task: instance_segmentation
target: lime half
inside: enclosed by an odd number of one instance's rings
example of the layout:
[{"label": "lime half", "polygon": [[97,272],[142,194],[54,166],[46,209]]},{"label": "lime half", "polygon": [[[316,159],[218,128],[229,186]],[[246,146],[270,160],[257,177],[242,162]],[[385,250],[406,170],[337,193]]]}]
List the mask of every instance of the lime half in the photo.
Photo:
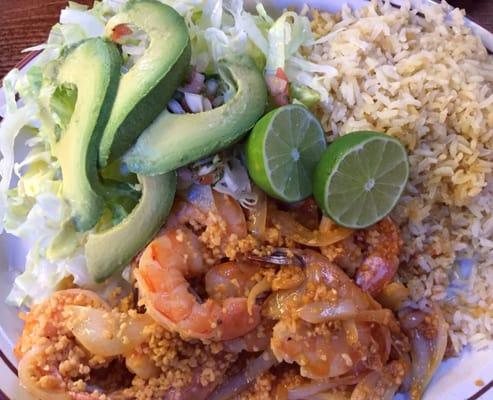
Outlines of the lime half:
[{"label": "lime half", "polygon": [[322,210],[338,224],[350,228],[365,228],[377,222],[383,218],[394,208],[404,189],[409,175],[409,168],[407,154],[403,145],[396,139],[380,133],[364,131],[347,134],[337,139],[326,150],[317,166],[314,177],[314,192],[315,198]]},{"label": "lime half", "polygon": [[315,168],[326,147],[326,143],[323,130],[317,118],[305,107],[298,105],[287,105],[271,111],[258,121],[248,139],[246,146],[246,156],[248,171],[251,177],[256,184],[271,196],[287,202],[295,202],[310,196],[313,191],[312,179]]}]

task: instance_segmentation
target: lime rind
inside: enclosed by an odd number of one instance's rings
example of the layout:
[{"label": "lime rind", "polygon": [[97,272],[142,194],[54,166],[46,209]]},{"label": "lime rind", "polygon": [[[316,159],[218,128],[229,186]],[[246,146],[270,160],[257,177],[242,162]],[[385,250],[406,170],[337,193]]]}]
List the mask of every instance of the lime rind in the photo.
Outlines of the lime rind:
[{"label": "lime rind", "polygon": [[267,115],[270,119],[268,124],[259,124],[256,134],[263,133],[262,150],[262,160],[264,165],[263,178],[255,182],[272,196],[287,202],[295,202],[303,199],[311,195],[313,190],[312,178],[316,165],[326,146],[324,131],[316,118],[304,107],[297,105],[288,105],[275,110]]},{"label": "lime rind", "polygon": [[[324,156],[325,160],[322,172],[316,171],[316,180],[322,179],[325,172],[325,183],[323,193],[323,199],[319,199],[322,192],[315,196],[325,211],[337,224],[352,228],[362,228],[372,225],[386,216],[396,205],[405,187],[409,173],[409,168],[406,150],[397,139],[382,134],[371,132],[349,134],[334,142]],[[366,190],[364,186],[373,183]]]}]

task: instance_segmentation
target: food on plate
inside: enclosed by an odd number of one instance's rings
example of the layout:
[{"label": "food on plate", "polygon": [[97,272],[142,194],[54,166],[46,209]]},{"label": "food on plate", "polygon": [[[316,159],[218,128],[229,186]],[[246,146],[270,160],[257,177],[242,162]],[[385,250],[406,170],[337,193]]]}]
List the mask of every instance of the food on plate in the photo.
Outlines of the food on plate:
[{"label": "food on plate", "polygon": [[99,164],[104,167],[107,162],[120,157],[133,143],[142,132],[162,111],[185,76],[191,55],[190,41],[185,21],[173,8],[155,0],[138,0],[127,2],[121,11],[108,21],[105,28],[107,36],[116,42],[122,44],[133,39],[134,29],[144,32],[146,45],[141,55],[122,76],[121,80],[109,120],[105,127],[99,150]]},{"label": "food on plate", "polygon": [[[265,106],[267,94],[263,76],[248,56],[235,56],[220,61],[218,67],[218,73],[222,80],[235,93],[225,103],[215,108],[196,113],[187,113],[179,114],[164,111],[143,131],[132,148],[124,155],[123,160],[133,172],[152,175],[171,171],[214,154],[238,141],[255,123],[263,113]],[[202,104],[198,108],[202,111]],[[202,103],[200,96],[198,101]]]},{"label": "food on plate", "polygon": [[[120,76],[121,58],[115,46],[99,38],[91,38],[71,48],[66,49],[66,53],[52,66],[58,92],[55,90],[50,107],[57,113],[57,95],[69,97],[65,102],[73,102],[66,114],[59,114],[59,124],[53,128],[52,134],[57,136],[53,151],[59,162],[64,180],[62,186],[63,195],[69,200],[74,216],[74,223],[77,229],[85,231],[93,227],[100,218],[103,208],[103,200],[100,195],[99,180],[97,168],[97,148],[101,140],[104,127],[107,123],[115,98]],[[72,96],[67,96],[68,91]]]},{"label": "food on plate", "polygon": [[146,176],[138,177],[142,187],[142,195],[139,202],[122,222],[109,229],[89,234],[85,246],[85,254],[88,272],[96,282],[104,281],[117,271],[123,269],[132,259],[152,238],[159,230],[166,219],[171,208],[176,190],[176,175],[173,171],[166,174],[154,176]]},{"label": "food on plate", "polygon": [[246,143],[246,156],[248,171],[253,181],[267,193],[271,196],[287,202],[296,202],[304,199],[312,194],[312,177],[317,163],[326,145],[324,134],[319,122],[306,108],[298,105],[286,105],[270,112],[260,119],[253,129]]},{"label": "food on plate", "polygon": [[401,196],[408,179],[409,169],[406,150],[399,141],[386,135],[373,132],[355,132],[341,137],[335,140],[324,153],[317,165],[314,178],[314,196],[320,206],[334,221],[340,225],[353,228],[363,228],[374,224],[390,213]]},{"label": "food on plate", "polygon": [[[372,2],[356,12],[345,6],[336,15],[312,9],[286,10],[275,19],[259,3],[251,14],[239,0],[207,1],[103,0],[90,9],[72,3],[63,11],[34,65],[24,75],[15,69],[3,79],[7,112],[0,128],[0,215],[4,230],[21,238],[28,249],[25,270],[17,276],[7,301],[24,308],[20,314],[25,324],[14,350],[19,362],[19,382],[37,399],[244,399],[339,399],[358,400],[391,399],[400,392],[420,400],[443,359],[461,351],[466,344],[481,347],[492,342],[487,318],[491,300],[491,235],[493,90],[491,55],[464,24],[462,13],[445,5],[395,8],[388,3]],[[15,138],[27,151],[14,152]]]}]

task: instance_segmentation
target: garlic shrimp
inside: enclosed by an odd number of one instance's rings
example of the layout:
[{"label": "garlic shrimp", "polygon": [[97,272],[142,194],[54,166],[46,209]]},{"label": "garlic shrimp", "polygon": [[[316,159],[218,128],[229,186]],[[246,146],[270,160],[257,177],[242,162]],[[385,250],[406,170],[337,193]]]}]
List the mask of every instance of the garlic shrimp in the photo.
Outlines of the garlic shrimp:
[{"label": "garlic shrimp", "polygon": [[[233,297],[225,297],[218,300],[218,293],[211,293],[217,297],[210,297],[203,302],[191,287],[187,279],[201,277],[207,273],[208,268],[204,261],[202,254],[202,246],[197,237],[191,230],[185,227],[168,229],[160,236],[150,243],[141,256],[138,268],[135,273],[139,288],[148,311],[155,320],[167,328],[186,337],[200,339],[225,340],[233,339],[243,335],[254,329],[260,321],[260,307],[254,305],[252,313],[248,313],[247,298],[238,294]],[[213,279],[214,269],[209,274],[209,281]]]}]

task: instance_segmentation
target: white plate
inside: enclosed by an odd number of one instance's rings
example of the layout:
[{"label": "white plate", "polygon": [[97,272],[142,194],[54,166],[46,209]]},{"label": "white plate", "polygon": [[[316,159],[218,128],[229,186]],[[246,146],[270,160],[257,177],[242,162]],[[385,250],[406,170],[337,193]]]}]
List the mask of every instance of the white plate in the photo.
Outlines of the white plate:
[{"label": "white plate", "polygon": [[[22,324],[17,315],[17,310],[5,305],[4,301],[11,287],[13,276],[13,271],[23,265],[26,251],[21,241],[7,234],[1,234],[0,239],[0,366],[0,399],[25,400],[32,399],[29,395],[19,387],[15,367],[17,363],[12,352],[13,347],[20,332]],[[479,352],[465,351],[460,358],[450,359],[442,364],[424,396],[424,400],[463,400],[470,399],[493,400],[493,390],[487,391],[488,387],[480,388],[474,383],[479,380],[486,383],[493,382],[493,350]],[[339,10],[345,2],[354,8],[363,7],[368,1],[361,0],[265,0],[262,2],[272,10],[280,10],[288,6],[308,4],[314,7],[334,12]],[[493,52],[493,34],[471,21],[467,21],[469,25],[477,35],[481,37],[486,47]],[[3,107],[3,94],[0,88],[0,113]],[[397,6],[402,3],[402,0],[391,0]],[[413,3],[430,2],[427,0],[413,0]],[[22,67],[24,72],[28,69],[32,62]]]}]

